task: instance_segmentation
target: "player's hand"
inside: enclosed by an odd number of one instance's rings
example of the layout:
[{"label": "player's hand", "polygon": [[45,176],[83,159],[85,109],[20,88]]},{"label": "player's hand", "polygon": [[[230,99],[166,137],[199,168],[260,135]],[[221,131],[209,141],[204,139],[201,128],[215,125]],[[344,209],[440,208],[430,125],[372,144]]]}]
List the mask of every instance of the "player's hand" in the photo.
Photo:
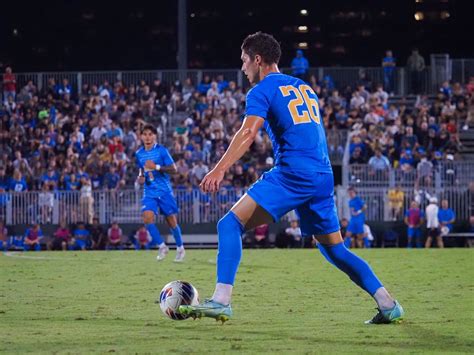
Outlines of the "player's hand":
[{"label": "player's hand", "polygon": [[200,184],[200,187],[203,192],[207,192],[211,193],[216,192],[219,190],[219,186],[222,181],[224,177],[224,171],[220,170],[213,169],[204,177]]},{"label": "player's hand", "polygon": [[137,182],[141,185],[143,185],[145,182],[145,178],[144,176],[140,176],[137,178]]},{"label": "player's hand", "polygon": [[147,160],[145,163],[145,169],[148,170],[155,170],[156,166],[156,164],[151,160]]}]

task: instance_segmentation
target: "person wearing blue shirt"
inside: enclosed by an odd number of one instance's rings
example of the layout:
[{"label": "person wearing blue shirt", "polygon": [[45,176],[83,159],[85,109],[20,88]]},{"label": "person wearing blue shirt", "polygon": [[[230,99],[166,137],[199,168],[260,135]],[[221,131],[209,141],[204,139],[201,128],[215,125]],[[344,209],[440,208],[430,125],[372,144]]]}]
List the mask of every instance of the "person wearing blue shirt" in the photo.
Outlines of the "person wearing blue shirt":
[{"label": "person wearing blue shirt", "polygon": [[[177,311],[191,317],[208,317],[225,322],[233,315],[230,303],[236,276],[242,255],[242,235],[247,230],[251,230],[260,225],[277,221],[288,212],[296,209],[299,216],[302,235],[306,237],[315,237],[318,242],[318,248],[326,259],[344,273],[356,284],[372,296],[377,303],[379,311],[374,318],[366,323],[377,324],[398,322],[404,315],[402,307],[390,295],[367,263],[345,247],[341,234],[334,197],[334,178],[328,152],[323,121],[320,114],[318,97],[310,86],[300,79],[280,73],[278,65],[281,54],[280,45],[273,36],[259,31],[246,37],[241,47],[242,70],[253,87],[247,94],[245,117],[241,127],[234,135],[228,148],[216,165],[201,181],[200,186],[203,192],[212,193],[218,192],[228,169],[242,158],[254,142],[260,129],[264,127],[273,145],[275,166],[262,175],[218,222],[217,282],[212,298],[197,305],[181,305]],[[353,208],[363,220],[363,202]],[[263,303],[261,312],[273,312],[272,304],[267,309]]]},{"label": "person wearing blue shirt", "polygon": [[352,245],[362,248],[363,246],[363,241],[365,218],[365,213],[366,205],[364,201],[358,196],[356,191],[352,186],[348,191],[350,199],[349,203],[350,213],[351,217],[347,228],[346,235],[347,238],[352,238],[354,235],[354,242],[352,242]]},{"label": "person wearing blue shirt", "polygon": [[141,139],[144,146],[137,150],[135,154],[137,164],[140,170],[138,178],[138,183],[144,186],[144,191],[141,210],[144,222],[152,238],[152,244],[158,244],[159,249],[158,251],[157,260],[160,261],[164,259],[168,253],[169,249],[161,237],[155,222],[155,216],[159,211],[163,214],[175,240],[177,249],[175,262],[182,262],[185,255],[180,226],[178,224],[177,219],[178,207],[174,196],[169,177],[169,174],[177,174],[177,168],[168,150],[163,146],[156,143],[156,130],[153,126],[148,124],[143,127],[141,133]]},{"label": "person wearing blue shirt", "polygon": [[448,200],[444,199],[443,199],[441,203],[441,207],[438,212],[438,218],[440,225],[442,233],[443,231],[443,227],[447,227],[448,230],[445,232],[449,233],[452,231],[453,223],[455,222],[456,216],[454,211],[450,208],[449,209],[449,204]]},{"label": "person wearing blue shirt", "polygon": [[303,52],[302,50],[297,50],[296,53],[296,57],[292,60],[291,65],[293,76],[297,77],[305,81],[306,81],[306,77],[309,66],[308,60],[304,57]]},{"label": "person wearing blue shirt", "polygon": [[117,172],[117,169],[115,165],[111,165],[109,169],[109,172],[105,174],[103,181],[104,186],[108,189],[112,189],[110,190],[116,189],[120,180],[120,176]]},{"label": "person wearing blue shirt", "polygon": [[73,235],[74,240],[69,248],[71,250],[78,248],[82,250],[86,250],[86,249],[89,245],[89,241],[90,233],[86,228],[84,223],[79,223],[76,229],[74,230]]},{"label": "person wearing blue shirt", "polygon": [[9,183],[8,190],[11,192],[20,192],[27,191],[28,187],[25,178],[24,178],[19,170],[15,170],[13,174],[13,176]]},{"label": "person wearing blue shirt", "polygon": [[395,72],[396,62],[395,58],[394,58],[391,50],[387,50],[386,52],[386,56],[382,59],[382,64],[384,75],[384,86],[385,90],[389,93],[393,93],[394,89],[394,84]]}]

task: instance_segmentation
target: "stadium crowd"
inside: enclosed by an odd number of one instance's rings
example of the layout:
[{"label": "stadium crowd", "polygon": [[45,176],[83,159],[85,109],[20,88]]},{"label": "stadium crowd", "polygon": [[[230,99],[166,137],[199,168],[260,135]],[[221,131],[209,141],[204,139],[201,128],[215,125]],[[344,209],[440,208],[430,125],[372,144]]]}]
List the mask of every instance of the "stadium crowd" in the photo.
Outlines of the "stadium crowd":
[{"label": "stadium crowd", "polygon": [[[223,155],[233,135],[240,127],[245,105],[245,89],[219,75],[215,79],[206,74],[201,82],[193,83],[189,77],[184,82],[166,83],[158,79],[126,85],[121,81],[84,84],[79,93],[66,78],[57,83],[52,77],[40,91],[32,80],[22,87],[17,87],[15,75],[11,68],[7,68],[3,77],[2,99],[0,109],[0,194],[7,191],[42,191],[45,223],[50,212],[52,191],[81,191],[81,202],[86,212],[82,220],[92,224],[93,215],[91,194],[93,190],[105,189],[115,191],[134,186],[137,172],[133,154],[140,145],[140,128],[147,123],[155,123],[159,142],[165,142],[177,164],[178,174],[171,177],[174,188],[191,190]],[[338,87],[329,75],[320,81],[313,75],[308,78],[308,83],[319,96],[321,114],[327,131],[347,130],[351,132],[350,164],[368,164],[375,172],[393,168],[403,171],[430,169],[441,160],[456,160],[459,156],[459,130],[464,129],[474,118],[470,110],[474,88],[474,77],[466,84],[444,82],[436,97],[419,96],[413,108],[404,101],[389,104],[389,95],[382,84],[373,82],[364,74],[354,86]],[[257,180],[258,176],[273,165],[271,142],[266,134],[260,134],[249,152],[227,173],[222,185],[223,195],[227,187],[244,188]],[[170,133],[167,129],[166,117],[172,112],[183,118]],[[238,192],[232,199],[220,198],[219,209],[225,210],[240,196]]]},{"label": "stadium crowd", "polygon": [[[133,185],[136,175],[133,153],[140,144],[139,128],[147,122],[156,122],[158,138],[162,140],[167,133],[160,116],[175,109],[184,118],[166,142],[177,164],[179,173],[171,178],[177,187],[195,185],[222,155],[240,124],[245,102],[245,90],[237,86],[235,82],[227,82],[222,75],[212,79],[208,74],[197,85],[189,79],[169,85],[157,79],[149,84],[143,80],[136,84],[126,86],[122,81],[85,84],[79,94],[65,78],[58,84],[52,77],[41,91],[30,80],[23,88],[17,88],[11,68],[7,68],[3,81],[3,99],[0,111],[1,136],[0,155],[0,188],[11,191],[44,190],[119,189]],[[420,95],[413,109],[404,104],[388,104],[389,95],[380,84],[373,83],[366,76],[353,87],[337,88],[329,76],[320,82],[312,75],[308,81],[320,98],[321,113],[327,130],[347,129],[354,132],[350,149],[350,163],[368,163],[375,171],[397,166],[404,170],[415,169],[418,163],[426,158],[435,164],[441,159],[456,159],[459,148],[458,132],[468,120],[468,109],[474,88],[474,77],[467,85],[444,83],[434,100]],[[247,186],[273,164],[271,145],[268,136],[261,134],[250,151],[226,176],[223,186]]]}]

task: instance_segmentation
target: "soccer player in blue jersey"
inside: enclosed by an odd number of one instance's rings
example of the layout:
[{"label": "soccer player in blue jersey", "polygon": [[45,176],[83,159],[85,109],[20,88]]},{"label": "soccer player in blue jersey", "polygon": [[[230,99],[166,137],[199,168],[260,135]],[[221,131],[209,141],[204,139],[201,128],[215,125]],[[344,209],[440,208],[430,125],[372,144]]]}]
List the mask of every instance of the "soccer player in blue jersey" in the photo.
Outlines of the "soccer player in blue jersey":
[{"label": "soccer player in blue jersey", "polygon": [[156,143],[156,129],[151,125],[145,125],[141,131],[141,139],[144,146],[137,150],[135,154],[140,171],[139,172],[138,182],[144,186],[144,195],[142,201],[142,206],[143,220],[152,238],[152,243],[157,244],[159,249],[157,259],[159,261],[163,260],[169,252],[169,249],[163,240],[155,223],[155,216],[159,211],[163,214],[176,242],[177,252],[174,262],[183,262],[185,255],[185,251],[182,239],[181,230],[177,222],[178,207],[173,193],[169,179],[169,174],[173,174],[177,173],[177,168],[168,150],[163,146]]},{"label": "soccer player in blue jersey", "polygon": [[259,32],[246,37],[241,48],[242,70],[254,87],[248,92],[246,100],[246,116],[240,129],[234,136],[227,150],[214,169],[205,176],[200,185],[204,192],[217,192],[227,170],[244,155],[253,142],[259,130],[264,127],[272,140],[276,166],[261,177],[218,223],[217,284],[212,298],[196,306],[180,306],[179,311],[192,317],[210,317],[223,322],[233,316],[230,304],[235,278],[242,254],[242,235],[244,231],[278,220],[289,211],[296,209],[300,217],[302,234],[308,236],[314,235],[319,243],[320,250],[331,263],[344,272],[359,286],[370,294],[376,301],[379,311],[369,323],[390,323],[400,320],[404,314],[401,306],[389,294],[367,263],[345,247],[342,239],[333,195],[334,183],[332,170],[328,155],[325,135],[317,97],[313,90],[301,80],[278,72],[278,64],[281,53],[280,45],[271,35]]},{"label": "soccer player in blue jersey", "polygon": [[346,237],[351,239],[353,235],[355,239],[353,245],[362,248],[363,246],[364,231],[365,215],[366,204],[357,194],[356,190],[352,186],[348,191],[350,199],[349,203],[350,213],[351,217],[347,228]]}]

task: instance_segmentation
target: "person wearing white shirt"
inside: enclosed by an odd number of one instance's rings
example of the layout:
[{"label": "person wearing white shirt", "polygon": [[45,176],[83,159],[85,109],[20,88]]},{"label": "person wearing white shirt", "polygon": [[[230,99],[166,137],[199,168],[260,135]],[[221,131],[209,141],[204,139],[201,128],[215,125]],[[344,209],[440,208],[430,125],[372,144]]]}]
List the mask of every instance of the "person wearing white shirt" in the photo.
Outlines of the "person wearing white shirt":
[{"label": "person wearing white shirt", "polygon": [[435,238],[439,248],[443,248],[444,246],[442,238],[439,229],[438,210],[439,212],[438,201],[436,197],[431,197],[429,200],[429,204],[426,208],[425,214],[426,218],[428,233],[427,239],[425,245],[426,248],[430,248],[432,244],[433,238]]},{"label": "person wearing white shirt", "polygon": [[285,232],[291,239],[289,244],[293,247],[296,246],[301,246],[302,240],[302,235],[301,230],[298,225],[298,220],[292,220],[290,223],[290,227],[286,228]]}]

